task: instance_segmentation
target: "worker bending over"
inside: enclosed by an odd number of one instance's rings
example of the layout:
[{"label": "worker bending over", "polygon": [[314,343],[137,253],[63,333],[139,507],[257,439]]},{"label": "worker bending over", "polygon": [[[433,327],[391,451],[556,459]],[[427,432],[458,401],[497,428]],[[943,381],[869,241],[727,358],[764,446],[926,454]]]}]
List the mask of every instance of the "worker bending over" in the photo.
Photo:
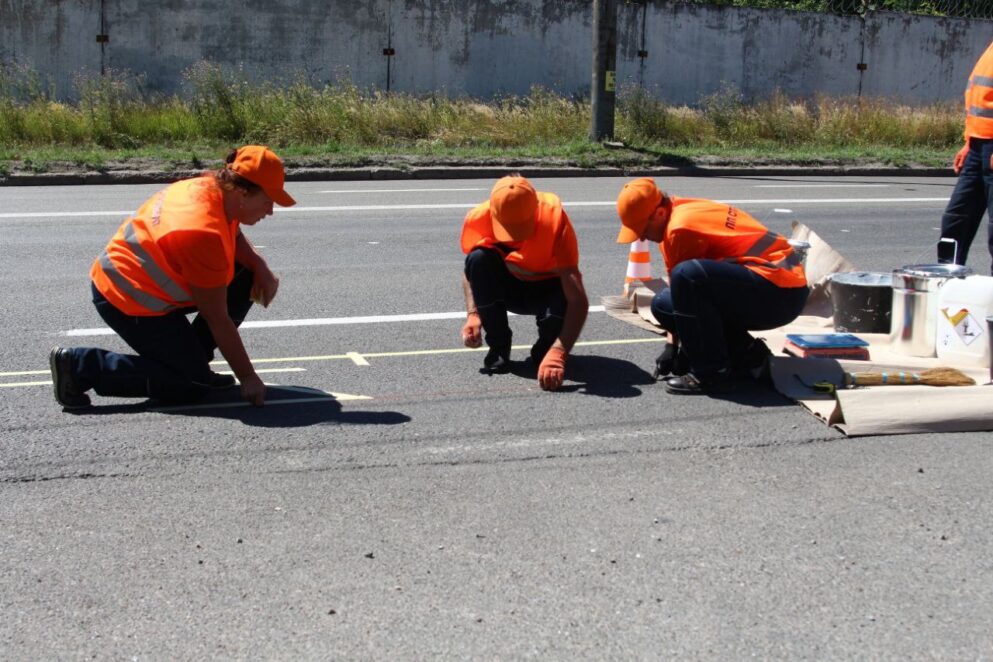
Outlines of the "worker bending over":
[{"label": "worker bending over", "polygon": [[558,196],[536,191],[528,180],[514,173],[497,181],[488,200],[470,211],[464,220],[460,247],[467,256],[462,281],[468,315],[462,330],[463,343],[469,347],[481,347],[484,332],[488,351],[483,360],[485,373],[503,373],[509,370],[512,333],[508,321],[508,312],[535,317],[539,337],[530,350],[530,359],[538,368],[538,381],[544,390],[557,390],[563,382],[567,356],[579,336],[588,312],[588,301],[578,266],[579,256],[576,234]]},{"label": "worker bending over", "polygon": [[804,306],[809,293],[803,268],[785,237],[769,231],[750,215],[734,207],[706,199],[679,198],[661,192],[651,178],[641,178],[624,185],[616,204],[622,226],[616,242],[626,244],[636,240],[658,241],[669,276],[669,286],[654,297],[650,309],[662,327],[670,332],[672,340],[657,360],[657,376],[669,376],[664,388],[672,394],[730,391],[735,377],[750,374],[757,378],[765,369],[770,352],[762,341],[752,337],[748,331],[772,329],[794,321]]},{"label": "worker bending over", "polygon": [[[941,220],[941,237],[953,239],[958,243],[954,262],[964,265],[970,248],[984,216],[988,212],[993,219],[993,42],[976,63],[968,82],[965,94],[965,144],[954,157],[953,170],[960,176]],[[988,224],[988,250],[993,257],[993,224]]]},{"label": "worker bending over", "polygon": [[[49,355],[56,400],[68,410],[90,406],[89,389],[103,396],[138,397],[183,403],[198,400],[212,389],[234,386],[234,377],[213,373],[208,365],[217,347],[239,380],[242,398],[259,407],[264,403],[265,387],[252,365],[237,329],[255,300],[267,307],[276,295],[279,281],[239,228],[254,225],[273,212],[273,203],[287,207],[296,203],[284,189],[284,169],[279,157],[263,146],[245,146],[231,153],[222,169],[175,183],[148,199],[134,216],[124,221],[90,271],[93,302],[101,318],[137,352],[135,356],[94,348],[54,348]],[[192,323],[185,317],[189,313],[198,313]]]}]

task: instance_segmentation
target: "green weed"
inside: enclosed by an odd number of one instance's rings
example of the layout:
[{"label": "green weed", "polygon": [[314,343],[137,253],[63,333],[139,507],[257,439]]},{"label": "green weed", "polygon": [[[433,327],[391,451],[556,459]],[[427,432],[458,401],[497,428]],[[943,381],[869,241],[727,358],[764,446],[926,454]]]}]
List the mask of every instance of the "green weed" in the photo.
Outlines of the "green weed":
[{"label": "green weed", "polygon": [[[142,76],[112,70],[101,76],[79,74],[75,80],[75,102],[55,100],[50,83],[26,67],[0,63],[0,159],[17,160],[20,154],[32,154],[31,168],[59,159],[97,168],[111,158],[164,154],[178,166],[207,164],[231,146],[248,143],[268,144],[287,154],[321,158],[332,163],[371,163],[401,154],[477,158],[525,156],[566,158],[581,165],[619,158],[589,143],[590,107],[589,100],[567,98],[536,86],[525,96],[510,96],[490,101],[362,90],[345,79],[319,88],[300,77],[284,85],[252,81],[244,71],[201,61],[184,73],[184,94],[166,97],[148,92]],[[727,86],[693,107],[671,105],[650,90],[632,87],[619,91],[616,116],[616,137],[651,159],[692,152],[717,156],[755,152],[768,155],[834,153],[863,149],[878,154],[924,150],[948,155],[961,141],[961,111],[956,104],[911,107],[880,99],[820,97],[808,100],[792,99],[779,92],[759,101],[748,101],[732,87]],[[42,157],[44,150],[62,151],[62,159]]]}]

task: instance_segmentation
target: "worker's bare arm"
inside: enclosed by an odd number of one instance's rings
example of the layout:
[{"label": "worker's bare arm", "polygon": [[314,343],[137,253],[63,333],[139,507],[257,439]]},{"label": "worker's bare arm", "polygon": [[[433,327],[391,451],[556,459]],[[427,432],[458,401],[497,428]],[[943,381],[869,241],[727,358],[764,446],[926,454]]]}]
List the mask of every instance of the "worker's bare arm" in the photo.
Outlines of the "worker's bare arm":
[{"label": "worker's bare arm", "polygon": [[265,395],[265,386],[255,371],[245,349],[237,328],[227,312],[227,287],[207,288],[190,287],[193,300],[208,326],[221,353],[241,384],[242,398],[259,407],[263,404]]}]

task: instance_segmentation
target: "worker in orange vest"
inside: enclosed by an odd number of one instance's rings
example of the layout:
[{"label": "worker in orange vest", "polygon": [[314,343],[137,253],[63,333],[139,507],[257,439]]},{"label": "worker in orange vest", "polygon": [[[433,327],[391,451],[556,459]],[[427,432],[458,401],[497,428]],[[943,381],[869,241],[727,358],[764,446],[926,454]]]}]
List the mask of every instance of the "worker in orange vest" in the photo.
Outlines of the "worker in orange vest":
[{"label": "worker in orange vest", "polygon": [[[138,355],[123,354],[96,348],[54,348],[49,355],[56,400],[68,410],[90,406],[89,389],[106,396],[143,397],[172,402],[189,402],[199,399],[212,389],[234,386],[233,376],[213,373],[208,365],[217,347],[240,382],[241,397],[255,406],[263,405],[266,389],[250,361],[237,329],[255,301],[267,307],[278,292],[279,280],[240,230],[242,225],[252,226],[273,213],[273,203],[286,207],[296,203],[284,189],[284,170],[281,160],[265,146],[244,146],[232,152],[221,169],[175,183],[151,197],[118,230],[90,269],[92,294],[97,313]],[[185,316],[197,312],[192,324]]]},{"label": "worker in orange vest", "polygon": [[667,377],[664,389],[673,394],[711,393],[732,390],[736,377],[767,375],[770,352],[762,341],[751,336],[748,331],[773,329],[795,320],[803,308],[809,293],[803,268],[786,238],[772,232],[748,214],[730,205],[704,199],[682,198],[662,193],[651,178],[641,178],[624,185],[616,204],[622,226],[616,242],[626,244],[636,240],[658,241],[669,276],[669,286],[653,297],[651,312],[672,338],[656,361],[656,377]]},{"label": "worker in orange vest", "polygon": [[491,374],[509,372],[512,334],[508,321],[508,312],[536,317],[539,337],[530,350],[530,359],[537,368],[538,383],[544,390],[557,390],[563,382],[567,356],[579,336],[588,312],[588,300],[578,266],[579,254],[575,232],[559,198],[551,193],[537,192],[526,178],[513,173],[496,181],[489,199],[470,211],[464,221],[461,237],[461,247],[466,256],[463,281],[467,318],[462,330],[463,343],[468,347],[481,347],[484,333],[488,351],[483,360],[483,372]]},{"label": "worker in orange vest", "polygon": [[[984,215],[988,212],[993,220],[993,43],[991,43],[976,63],[968,82],[965,94],[965,144],[956,154],[953,161],[953,170],[959,177],[941,220],[941,237],[955,240],[957,244],[954,259],[955,263],[964,265],[972,242],[976,235]],[[993,257],[993,225],[988,225],[988,249]]]}]

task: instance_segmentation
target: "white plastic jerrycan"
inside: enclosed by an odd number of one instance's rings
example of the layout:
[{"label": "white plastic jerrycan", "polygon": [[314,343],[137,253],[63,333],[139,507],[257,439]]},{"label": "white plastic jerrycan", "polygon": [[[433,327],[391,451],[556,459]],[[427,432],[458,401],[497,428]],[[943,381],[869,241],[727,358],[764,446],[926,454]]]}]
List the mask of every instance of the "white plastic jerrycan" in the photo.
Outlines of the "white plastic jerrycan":
[{"label": "white plastic jerrycan", "polygon": [[993,314],[993,277],[973,275],[962,279],[954,279],[947,282],[939,291],[936,337],[936,354],[946,364],[989,368],[991,364],[989,333],[986,317]]}]

